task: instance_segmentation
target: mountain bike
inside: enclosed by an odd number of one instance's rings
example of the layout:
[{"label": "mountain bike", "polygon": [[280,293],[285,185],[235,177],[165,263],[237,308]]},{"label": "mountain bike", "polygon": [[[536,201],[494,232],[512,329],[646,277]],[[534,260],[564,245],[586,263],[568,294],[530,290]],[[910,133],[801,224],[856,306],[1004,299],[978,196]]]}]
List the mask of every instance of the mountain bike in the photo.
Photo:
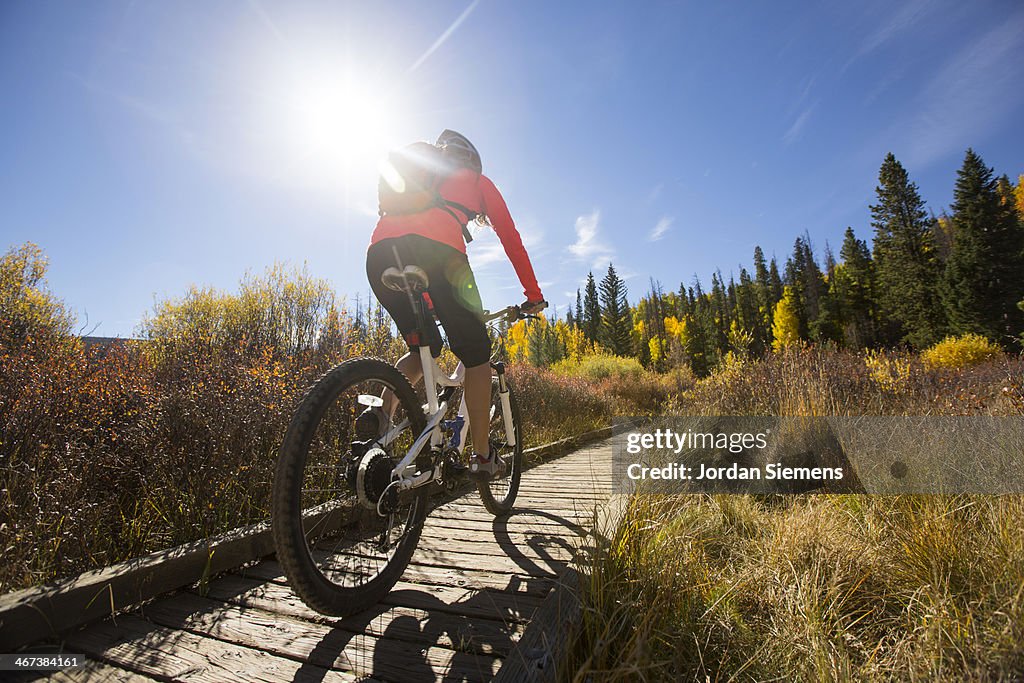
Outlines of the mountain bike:
[{"label": "mountain bike", "polygon": [[[427,274],[416,266],[401,266],[384,271],[384,284],[409,294],[422,344],[418,348],[424,374],[425,404],[402,372],[378,358],[358,358],[343,362],[325,374],[308,390],[291,421],[280,450],[273,487],[272,530],[278,560],[295,593],[313,610],[333,616],[345,616],[373,606],[392,588],[408,565],[422,532],[431,488],[452,491],[462,483],[469,425],[462,387],[464,367],[461,361],[450,376],[442,371],[430,350],[441,343],[428,292]],[[522,472],[522,430],[518,406],[502,361],[503,333],[515,321],[538,316],[524,314],[517,305],[484,315],[491,327],[504,320],[495,337],[498,349],[491,359],[492,374],[490,448],[501,464],[499,473],[490,480],[476,482],[485,509],[497,516],[509,513],[515,501]],[[389,425],[372,433],[360,432],[359,416],[374,408],[393,411]]]}]

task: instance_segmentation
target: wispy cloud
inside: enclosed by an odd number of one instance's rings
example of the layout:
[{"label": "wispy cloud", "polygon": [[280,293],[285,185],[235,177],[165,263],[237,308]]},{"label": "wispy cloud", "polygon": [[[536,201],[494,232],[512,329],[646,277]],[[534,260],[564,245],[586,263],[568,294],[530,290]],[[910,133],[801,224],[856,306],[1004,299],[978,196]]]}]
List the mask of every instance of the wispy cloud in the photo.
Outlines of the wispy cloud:
[{"label": "wispy cloud", "polygon": [[649,234],[648,241],[657,241],[663,238],[665,234],[669,231],[673,223],[674,219],[668,215],[660,219]]},{"label": "wispy cloud", "polygon": [[493,232],[489,230],[480,230],[474,237],[473,243],[467,247],[474,270],[482,270],[494,264],[505,260],[505,250]]},{"label": "wispy cloud", "polygon": [[596,209],[589,214],[579,216],[575,222],[576,242],[569,246],[569,251],[580,260],[588,262],[594,268],[599,268],[607,264],[614,254],[613,250],[601,240],[599,233],[600,211]]},{"label": "wispy cloud", "polygon": [[412,66],[409,70],[410,72],[414,71],[420,66],[438,49],[442,46],[469,16],[481,0],[474,0],[470,4],[441,35]]},{"label": "wispy cloud", "polygon": [[909,142],[908,163],[924,166],[948,154],[978,143],[995,125],[1013,112],[1022,102],[1022,92],[1018,86],[1024,78],[1024,65],[1018,56],[1024,44],[1024,12],[1019,12],[1008,20],[1002,19],[999,24],[955,54],[935,75],[922,90],[913,114],[890,133]]},{"label": "wispy cloud", "polygon": [[893,3],[894,11],[890,14],[864,38],[857,51],[846,63],[839,73],[845,72],[853,63],[878,49],[904,32],[918,25],[921,20],[930,10],[935,0],[911,0],[905,2]]},{"label": "wispy cloud", "polygon": [[793,143],[798,139],[817,105],[817,101],[803,110],[782,137],[784,143],[788,145]]}]

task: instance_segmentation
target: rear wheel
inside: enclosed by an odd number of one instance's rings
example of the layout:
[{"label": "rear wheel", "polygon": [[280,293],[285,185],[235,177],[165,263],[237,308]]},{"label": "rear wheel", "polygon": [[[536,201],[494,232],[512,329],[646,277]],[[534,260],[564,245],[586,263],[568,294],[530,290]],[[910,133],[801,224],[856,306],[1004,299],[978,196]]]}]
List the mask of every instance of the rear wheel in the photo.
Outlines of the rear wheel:
[{"label": "rear wheel", "polygon": [[[272,509],[272,529],[278,559],[295,593],[311,608],[324,614],[343,616],[363,610],[378,602],[400,578],[419,540],[426,511],[427,486],[400,492],[390,473],[425,427],[424,414],[408,379],[396,369],[380,360],[366,358],[345,362],[328,372],[310,388],[292,419],[280,451],[274,482]],[[405,428],[393,431],[391,440],[378,439],[378,430],[363,420],[357,427],[357,418],[371,405],[378,403],[384,389],[392,390],[398,401],[392,422]]]},{"label": "rear wheel", "polygon": [[510,447],[498,387],[498,379],[494,376],[492,383],[490,414],[490,445],[491,453],[502,461],[504,470],[489,481],[477,483],[478,489],[482,502],[487,510],[498,517],[511,511],[519,488],[523,464],[523,454],[521,420],[515,394],[509,384],[508,386],[515,445]]}]

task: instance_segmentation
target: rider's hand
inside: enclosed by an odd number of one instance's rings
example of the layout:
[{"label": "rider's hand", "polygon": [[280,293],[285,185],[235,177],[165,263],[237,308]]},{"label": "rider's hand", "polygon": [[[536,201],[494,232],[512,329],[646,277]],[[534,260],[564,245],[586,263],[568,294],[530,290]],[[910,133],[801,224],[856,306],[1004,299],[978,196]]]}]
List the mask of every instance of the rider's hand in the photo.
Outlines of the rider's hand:
[{"label": "rider's hand", "polygon": [[547,308],[548,304],[544,299],[539,301],[527,301],[520,305],[521,313],[525,315],[534,315]]}]

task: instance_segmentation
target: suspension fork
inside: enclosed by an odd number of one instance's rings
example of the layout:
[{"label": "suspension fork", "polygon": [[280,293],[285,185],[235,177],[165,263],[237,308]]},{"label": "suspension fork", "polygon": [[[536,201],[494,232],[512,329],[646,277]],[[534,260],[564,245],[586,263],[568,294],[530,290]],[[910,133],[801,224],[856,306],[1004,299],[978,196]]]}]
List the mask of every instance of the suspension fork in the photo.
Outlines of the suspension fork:
[{"label": "suspension fork", "polygon": [[505,375],[506,368],[503,361],[493,361],[491,366],[497,376],[498,384],[498,391],[505,431],[507,447],[516,447],[516,437],[513,420],[509,387]]}]

